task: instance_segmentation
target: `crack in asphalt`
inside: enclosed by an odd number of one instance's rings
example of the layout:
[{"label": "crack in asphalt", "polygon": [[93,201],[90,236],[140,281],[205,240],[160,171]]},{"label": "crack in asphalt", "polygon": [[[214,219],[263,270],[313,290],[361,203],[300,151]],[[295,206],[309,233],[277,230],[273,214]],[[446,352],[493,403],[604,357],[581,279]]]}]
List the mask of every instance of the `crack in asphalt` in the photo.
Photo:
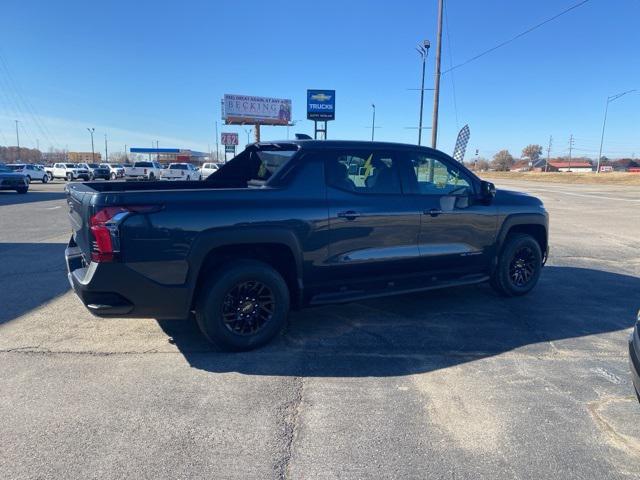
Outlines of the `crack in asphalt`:
[{"label": "crack in asphalt", "polygon": [[298,434],[298,425],[303,394],[304,382],[304,377],[294,377],[293,381],[295,385],[292,398],[278,409],[280,427],[282,434],[284,446],[282,456],[274,465],[274,470],[278,479],[291,479],[291,462],[293,451],[294,443]]}]

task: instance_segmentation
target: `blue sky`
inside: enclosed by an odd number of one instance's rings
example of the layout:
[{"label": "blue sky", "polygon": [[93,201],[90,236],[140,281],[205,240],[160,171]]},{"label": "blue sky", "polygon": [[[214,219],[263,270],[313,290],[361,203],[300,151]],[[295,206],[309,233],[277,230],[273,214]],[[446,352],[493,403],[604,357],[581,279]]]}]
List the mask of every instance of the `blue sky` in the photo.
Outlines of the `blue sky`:
[{"label": "blue sky", "polygon": [[[414,46],[425,37],[433,42],[427,66],[426,88],[433,84],[437,0],[409,1],[193,1],[173,2],[151,1],[65,2],[4,0],[0,52],[7,68],[0,67],[0,144],[15,144],[15,118],[20,119],[21,145],[47,148],[51,143],[74,150],[90,150],[90,137],[85,127],[96,127],[96,141],[102,149],[106,132],[112,151],[123,150],[124,145],[149,146],[156,138],[162,146],[205,150],[215,143],[214,122],[220,119],[220,100],[225,93],[292,98],[294,119],[305,119],[306,88],[336,89],[336,121],[329,123],[329,138],[369,139],[372,102],[376,104],[376,139],[416,143],[418,131],[405,128],[418,125],[418,91],[407,89],[419,87],[420,61]],[[472,130],[467,159],[478,149],[487,158],[504,147],[516,155],[530,142],[545,145],[553,134],[552,156],[566,154],[570,133],[576,137],[574,155],[597,155],[606,96],[640,87],[640,0],[591,0],[587,4],[498,50],[442,77],[439,148],[450,153],[458,130],[467,122]],[[576,0],[506,1],[488,0],[480,2],[446,0],[446,22],[443,35],[442,69],[461,62],[578,2]],[[640,155],[640,92],[623,97],[610,105],[604,153],[610,157]],[[265,127],[262,139],[285,138],[285,127]],[[431,125],[432,93],[425,92],[425,125]],[[312,121],[302,120],[290,131],[312,133]],[[241,127],[219,127],[219,131],[238,131],[246,138]]]}]

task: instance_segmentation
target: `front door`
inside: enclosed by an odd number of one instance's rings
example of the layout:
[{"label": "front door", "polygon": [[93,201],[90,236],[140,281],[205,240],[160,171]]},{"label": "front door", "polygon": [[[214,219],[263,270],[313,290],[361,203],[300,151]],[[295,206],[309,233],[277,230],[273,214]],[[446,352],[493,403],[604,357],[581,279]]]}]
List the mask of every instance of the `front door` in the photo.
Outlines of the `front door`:
[{"label": "front door", "polygon": [[404,195],[400,177],[400,154],[371,149],[329,150],[324,158],[329,220],[329,240],[328,257],[325,265],[332,281],[344,284],[361,281],[373,281],[377,277],[389,278],[408,274],[416,269],[415,263],[420,254],[417,245],[420,228],[420,217],[410,196]]},{"label": "front door", "polygon": [[418,242],[422,267],[442,280],[452,279],[469,274],[488,272],[497,233],[497,222],[496,207],[479,202],[474,180],[456,161],[442,154],[427,154],[417,151],[408,154],[407,189],[411,189],[417,208],[421,214],[421,225]]}]

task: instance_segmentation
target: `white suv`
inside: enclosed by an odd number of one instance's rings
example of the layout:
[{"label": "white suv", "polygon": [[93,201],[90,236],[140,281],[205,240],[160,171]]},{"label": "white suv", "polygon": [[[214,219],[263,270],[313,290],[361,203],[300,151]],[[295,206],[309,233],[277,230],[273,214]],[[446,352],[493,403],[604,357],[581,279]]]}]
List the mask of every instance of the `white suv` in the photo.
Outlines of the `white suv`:
[{"label": "white suv", "polygon": [[47,173],[44,169],[32,164],[11,164],[5,166],[10,169],[16,173],[20,173],[26,176],[29,183],[30,183],[34,180],[39,180],[43,183],[48,183],[49,177]]},{"label": "white suv", "polygon": [[86,181],[90,181],[90,172],[86,169],[78,167],[76,164],[70,163],[55,163],[52,168],[48,168],[47,172],[52,180],[56,178],[61,178],[70,181],[80,178],[84,179]]},{"label": "white suv", "polygon": [[193,180],[201,180],[202,178],[201,174],[196,167],[188,163],[171,163],[167,168],[162,170],[161,175],[161,179],[166,180],[184,180],[188,181]]}]

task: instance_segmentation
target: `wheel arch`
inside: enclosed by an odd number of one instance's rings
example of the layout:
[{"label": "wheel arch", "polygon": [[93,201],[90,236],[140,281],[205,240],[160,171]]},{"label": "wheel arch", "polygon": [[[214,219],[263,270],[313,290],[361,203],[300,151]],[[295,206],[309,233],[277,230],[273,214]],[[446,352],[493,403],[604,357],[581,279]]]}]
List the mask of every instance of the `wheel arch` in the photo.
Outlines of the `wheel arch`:
[{"label": "wheel arch", "polygon": [[201,234],[192,247],[189,257],[190,267],[188,281],[191,286],[191,293],[190,304],[192,309],[195,303],[198,292],[206,279],[207,273],[213,271],[228,262],[241,258],[259,260],[271,266],[282,275],[289,289],[293,307],[301,307],[303,289],[301,248],[297,238],[293,232],[282,229],[273,229],[251,228],[231,231],[212,231]]},{"label": "wheel arch", "polygon": [[501,227],[498,237],[498,243],[497,254],[501,252],[507,238],[510,234],[517,233],[521,233],[530,235],[536,240],[540,247],[543,257],[543,262],[546,262],[549,247],[548,242],[548,216],[540,214],[514,214],[506,218]]}]

